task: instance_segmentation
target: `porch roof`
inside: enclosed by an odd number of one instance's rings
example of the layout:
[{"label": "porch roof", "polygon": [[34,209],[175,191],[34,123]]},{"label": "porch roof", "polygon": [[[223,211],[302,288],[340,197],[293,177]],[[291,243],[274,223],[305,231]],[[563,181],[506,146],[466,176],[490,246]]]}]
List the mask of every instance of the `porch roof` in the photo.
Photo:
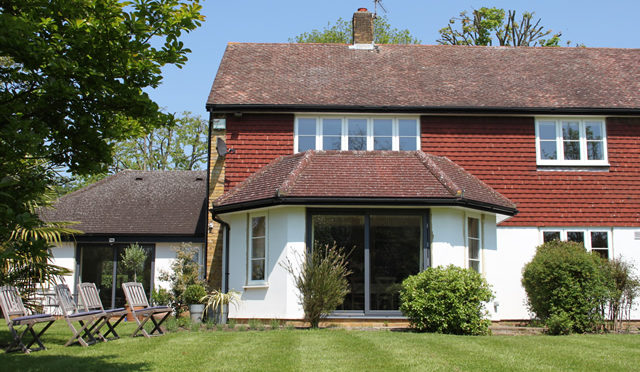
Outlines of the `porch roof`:
[{"label": "porch roof", "polygon": [[278,158],[214,201],[213,208],[215,214],[279,204],[287,204],[402,205],[431,206],[440,205],[461,206],[511,215],[517,214],[516,205],[508,199],[445,157],[435,156],[418,151],[310,151]]}]

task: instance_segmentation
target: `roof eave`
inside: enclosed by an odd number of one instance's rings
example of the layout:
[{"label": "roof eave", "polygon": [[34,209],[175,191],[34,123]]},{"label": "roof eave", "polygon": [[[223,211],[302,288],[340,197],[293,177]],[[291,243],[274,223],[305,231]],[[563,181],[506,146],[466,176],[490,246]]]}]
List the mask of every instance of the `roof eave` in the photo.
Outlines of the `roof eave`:
[{"label": "roof eave", "polygon": [[366,112],[423,113],[454,114],[517,114],[556,115],[560,114],[583,115],[604,115],[635,116],[640,115],[640,108],[611,108],[605,107],[601,108],[587,107],[493,107],[471,106],[377,106],[355,105],[336,105],[260,104],[219,104],[207,103],[206,108],[208,112],[223,113],[251,112]]},{"label": "roof eave", "polygon": [[254,200],[217,206],[214,206],[209,210],[214,214],[228,213],[280,205],[369,205],[392,206],[402,206],[406,207],[411,206],[429,207],[438,206],[450,206],[465,207],[477,210],[513,216],[519,212],[516,208],[504,206],[463,198],[425,198],[361,197],[275,197],[263,199]]}]

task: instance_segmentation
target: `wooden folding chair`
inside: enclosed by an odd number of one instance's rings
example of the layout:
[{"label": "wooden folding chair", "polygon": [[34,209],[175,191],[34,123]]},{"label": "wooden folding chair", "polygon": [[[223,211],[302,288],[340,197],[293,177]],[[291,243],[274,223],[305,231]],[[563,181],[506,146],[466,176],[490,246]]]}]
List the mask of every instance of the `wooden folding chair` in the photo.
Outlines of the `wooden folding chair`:
[{"label": "wooden folding chair", "polygon": [[[127,283],[123,283],[122,286],[127,302],[134,318],[138,324],[138,327],[131,336],[135,337],[139,331],[146,337],[163,335],[165,333],[161,326],[161,325],[173,311],[169,306],[160,306],[150,307],[144,289],[141,283],[133,282],[129,282]],[[143,327],[150,318],[154,325],[153,329],[148,333]],[[155,318],[156,314],[164,314],[159,321]],[[143,309],[136,310],[136,306]],[[142,316],[142,321],[138,318]]]},{"label": "wooden folding chair", "polygon": [[[105,318],[104,312],[99,310],[85,311],[78,311],[76,304],[73,300],[69,287],[65,284],[55,285],[56,295],[62,312],[67,323],[73,334],[64,346],[68,346],[76,342],[86,347],[97,342],[96,335],[101,341],[106,341],[105,337],[99,332]],[[80,327],[79,331],[74,325],[73,322],[78,322]]]},{"label": "wooden folding chair", "polygon": [[[87,312],[96,310],[103,312],[105,325],[109,328],[103,335],[106,340],[111,333],[113,335],[113,339],[118,339],[119,336],[114,328],[127,316],[127,310],[124,308],[109,309],[105,310],[102,303],[97,289],[94,283],[89,282],[78,284],[78,291],[82,305]],[[113,318],[117,319],[112,325],[111,320]]]},{"label": "wooden folding chair", "polygon": [[[12,286],[2,286],[0,289],[0,304],[4,317],[13,337],[13,341],[4,351],[9,352],[20,350],[25,353],[46,349],[40,338],[56,319],[51,314],[36,314],[28,315],[16,288]],[[39,323],[47,323],[43,329],[36,333],[33,327]],[[29,343],[25,345],[23,339],[28,332],[32,338]],[[27,327],[19,333],[17,328],[23,325]],[[39,348],[30,349],[34,343],[38,344]]]}]

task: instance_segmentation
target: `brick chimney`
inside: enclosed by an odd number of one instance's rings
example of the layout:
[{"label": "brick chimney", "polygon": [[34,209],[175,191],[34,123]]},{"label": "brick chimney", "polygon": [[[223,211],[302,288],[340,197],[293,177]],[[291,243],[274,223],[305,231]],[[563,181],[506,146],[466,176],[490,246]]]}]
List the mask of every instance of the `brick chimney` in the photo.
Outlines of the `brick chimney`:
[{"label": "brick chimney", "polygon": [[357,12],[354,13],[352,21],[353,31],[353,47],[357,49],[371,49],[373,46],[373,15],[365,8],[359,8]]}]

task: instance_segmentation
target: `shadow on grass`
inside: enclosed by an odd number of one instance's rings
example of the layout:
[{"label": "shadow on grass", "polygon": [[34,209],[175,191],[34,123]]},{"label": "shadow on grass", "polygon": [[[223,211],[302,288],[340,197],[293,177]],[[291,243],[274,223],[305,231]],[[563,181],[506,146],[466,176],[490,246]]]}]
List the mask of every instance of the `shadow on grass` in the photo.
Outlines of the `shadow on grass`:
[{"label": "shadow on grass", "polygon": [[149,371],[153,368],[145,363],[135,362],[128,363],[115,361],[118,355],[84,356],[60,355],[45,355],[40,352],[35,352],[28,355],[20,353],[13,353],[2,355],[2,369],[8,371],[63,371],[67,372],[74,371],[109,371],[113,370],[122,371]]}]

